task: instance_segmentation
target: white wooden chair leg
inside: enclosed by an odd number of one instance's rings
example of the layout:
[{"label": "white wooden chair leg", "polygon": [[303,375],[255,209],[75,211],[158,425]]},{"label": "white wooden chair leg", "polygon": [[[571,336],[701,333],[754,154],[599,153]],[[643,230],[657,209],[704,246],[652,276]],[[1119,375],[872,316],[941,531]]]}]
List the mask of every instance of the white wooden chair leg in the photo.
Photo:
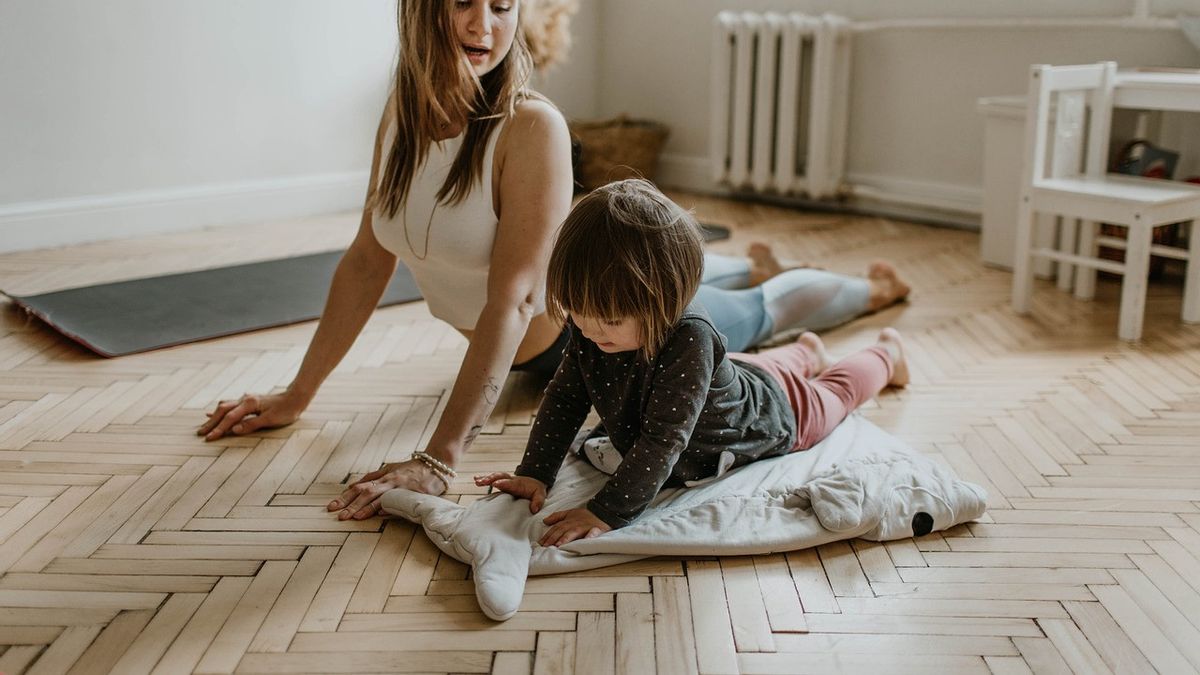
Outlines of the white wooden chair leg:
[{"label": "white wooden chair leg", "polygon": [[[1063,253],[1072,254],[1076,253],[1076,234],[1077,220],[1063,215],[1060,220],[1058,250]],[[1060,290],[1068,292],[1072,289],[1075,271],[1075,267],[1072,263],[1059,262],[1057,268],[1057,286]]]},{"label": "white wooden chair leg", "polygon": [[1030,310],[1033,276],[1033,264],[1031,250],[1034,226],[1034,214],[1028,195],[1023,195],[1019,204],[1015,235],[1014,272],[1012,292],[1012,304],[1015,312],[1019,314],[1027,314]]},{"label": "white wooden chair leg", "polygon": [[[1098,247],[1095,242],[1098,225],[1095,221],[1081,220],[1080,227],[1078,250],[1080,255],[1091,258],[1097,258],[1099,254]],[[1091,300],[1094,296],[1094,292],[1096,276],[1096,268],[1080,266],[1075,270],[1075,297],[1084,300]]]},{"label": "white wooden chair leg", "polygon": [[[1043,248],[1054,249],[1057,244],[1057,215],[1050,213],[1041,213],[1034,211],[1031,239],[1031,248]],[[1035,277],[1045,279],[1054,278],[1057,267],[1056,261],[1043,257],[1036,257],[1032,262]]]},{"label": "white wooden chair leg", "polygon": [[1189,226],[1189,254],[1186,270],[1182,318],[1185,323],[1200,323],[1200,219],[1193,219]]},{"label": "white wooden chair leg", "polygon": [[1140,339],[1142,331],[1148,282],[1150,251],[1152,228],[1145,226],[1128,228],[1120,309],[1118,335],[1122,340],[1135,341]]}]

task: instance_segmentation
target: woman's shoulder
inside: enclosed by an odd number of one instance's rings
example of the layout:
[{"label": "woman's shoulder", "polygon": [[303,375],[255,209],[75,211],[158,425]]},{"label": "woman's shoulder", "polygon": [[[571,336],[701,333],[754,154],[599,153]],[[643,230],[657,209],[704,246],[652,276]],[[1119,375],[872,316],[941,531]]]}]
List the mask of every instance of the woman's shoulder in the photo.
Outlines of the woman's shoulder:
[{"label": "woman's shoulder", "polygon": [[561,112],[545,98],[538,95],[531,94],[525,96],[518,102],[496,141],[497,171],[501,170],[513,160],[525,168],[540,166],[565,166],[569,176],[570,148],[570,136],[566,121]]},{"label": "woman's shoulder", "polygon": [[557,122],[566,123],[563,114],[547,97],[535,91],[529,90],[516,101],[514,106],[513,119],[524,121],[536,121],[550,123]]},{"label": "woman's shoulder", "polygon": [[567,122],[561,112],[547,99],[539,94],[530,93],[519,100],[514,107],[513,113],[505,126],[505,136],[516,140],[523,146],[533,142],[553,140],[557,136],[568,138]]}]

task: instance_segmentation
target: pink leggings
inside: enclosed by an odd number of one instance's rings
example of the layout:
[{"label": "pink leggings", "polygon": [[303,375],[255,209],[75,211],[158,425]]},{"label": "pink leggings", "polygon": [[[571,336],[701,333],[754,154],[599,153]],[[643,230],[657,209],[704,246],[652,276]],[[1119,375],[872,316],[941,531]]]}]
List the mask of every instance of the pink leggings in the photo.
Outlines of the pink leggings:
[{"label": "pink leggings", "polygon": [[799,341],[792,344],[760,352],[756,354],[730,353],[728,357],[758,366],[775,378],[786,393],[796,415],[797,429],[797,442],[792,451],[808,449],[829,435],[845,417],[887,386],[893,372],[893,362],[887,350],[880,346],[874,346],[855,353],[839,361],[811,379],[809,375],[814,372],[819,362],[815,354]]}]

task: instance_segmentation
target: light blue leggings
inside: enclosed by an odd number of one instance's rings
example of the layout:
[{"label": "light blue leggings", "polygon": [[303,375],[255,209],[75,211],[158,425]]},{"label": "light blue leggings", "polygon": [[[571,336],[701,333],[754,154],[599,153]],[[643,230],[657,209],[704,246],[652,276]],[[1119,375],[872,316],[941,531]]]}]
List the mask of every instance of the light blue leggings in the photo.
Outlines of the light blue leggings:
[{"label": "light blue leggings", "polygon": [[777,332],[798,328],[816,331],[828,329],[854,319],[867,311],[870,287],[867,279],[846,276],[815,269],[790,270],[774,277],[759,286],[748,288],[750,269],[747,259],[711,254],[706,254],[703,278],[695,299],[709,312],[718,331],[726,337],[728,351],[739,352],[757,344]]}]

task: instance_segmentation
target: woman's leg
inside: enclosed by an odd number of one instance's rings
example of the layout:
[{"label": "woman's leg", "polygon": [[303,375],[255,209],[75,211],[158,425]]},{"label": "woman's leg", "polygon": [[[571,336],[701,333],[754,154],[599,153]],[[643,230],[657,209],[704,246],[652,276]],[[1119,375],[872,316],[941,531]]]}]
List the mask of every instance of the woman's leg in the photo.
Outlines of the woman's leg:
[{"label": "woman's leg", "polygon": [[751,268],[751,263],[749,259],[712,253],[705,253],[703,275],[701,280],[702,284],[724,289],[741,289],[750,286]]},{"label": "woman's leg", "polygon": [[748,246],[746,258],[710,253],[705,253],[705,265],[701,283],[728,290],[743,289],[758,285],[785,270],[768,245],[756,241]]},{"label": "woman's leg", "polygon": [[813,331],[821,331],[840,325],[868,312],[871,295],[871,285],[869,280],[858,277],[850,277],[821,270],[809,269],[787,270],[761,284],[764,306],[773,323],[773,331],[777,332],[797,328],[803,328]]},{"label": "woman's leg", "polygon": [[728,290],[709,285],[701,286],[695,299],[706,308],[719,332],[726,336],[728,351],[739,352],[757,344],[776,332],[800,327],[810,330],[823,330],[839,325],[867,312],[871,289],[869,280],[812,269],[786,270],[752,289]]},{"label": "woman's leg", "polygon": [[715,327],[726,339],[726,350],[732,352],[744,351],[772,334],[773,323],[765,308],[762,286],[739,290],[727,290],[709,285],[700,285],[695,298],[696,302],[704,307],[712,319]]},{"label": "woman's leg", "polygon": [[822,364],[824,348],[817,336],[806,333],[803,339],[793,344],[751,355],[737,354],[731,357],[758,365],[777,379],[786,393],[797,415],[797,450],[810,448],[828,435],[850,413],[887,386],[904,386],[908,381],[908,370],[899,333],[889,328],[882,331],[876,345],[860,351],[825,368],[810,380],[810,375]]}]

